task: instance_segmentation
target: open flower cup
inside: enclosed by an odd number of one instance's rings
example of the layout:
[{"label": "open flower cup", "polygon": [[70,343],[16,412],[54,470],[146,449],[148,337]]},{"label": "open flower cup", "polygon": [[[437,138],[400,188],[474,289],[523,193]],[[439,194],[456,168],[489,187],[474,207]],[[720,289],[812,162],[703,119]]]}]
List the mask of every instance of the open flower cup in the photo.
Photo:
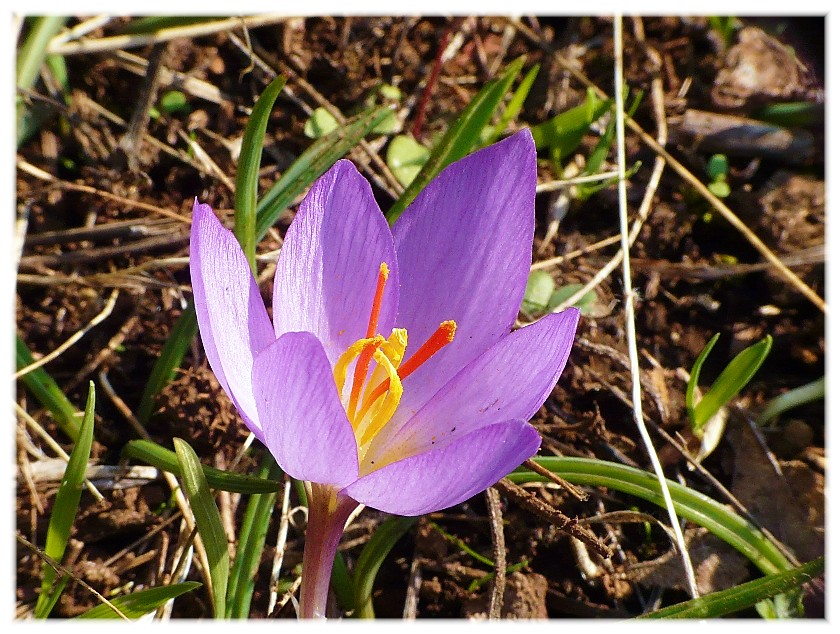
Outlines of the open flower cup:
[{"label": "open flower cup", "polygon": [[212,370],[253,434],[266,445],[284,472],[307,483],[309,514],[301,595],[301,616],[324,616],[333,558],[347,517],[359,503],[398,515],[420,515],[460,503],[498,481],[539,450],[540,436],[528,421],[550,394],[569,355],[578,318],[576,308],[550,315],[512,333],[529,272],[535,220],[536,152],[527,129],[450,165],[421,192],[391,229],[376,203],[370,185],[348,160],[339,161],[311,187],[285,237],[274,278],[273,315],[270,319],[246,259],[234,235],[218,221],[208,204],[194,204],[190,252],[190,269],[201,336]]}]

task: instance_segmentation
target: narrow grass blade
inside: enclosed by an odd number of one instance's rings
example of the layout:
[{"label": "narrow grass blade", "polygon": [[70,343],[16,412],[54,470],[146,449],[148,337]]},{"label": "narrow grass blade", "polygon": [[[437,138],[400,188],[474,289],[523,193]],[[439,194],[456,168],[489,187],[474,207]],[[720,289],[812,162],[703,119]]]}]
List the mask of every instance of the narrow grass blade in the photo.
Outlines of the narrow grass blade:
[{"label": "narrow grass blade", "polygon": [[196,524],[197,529],[205,548],[210,568],[210,576],[213,586],[211,594],[213,601],[214,615],[216,619],[225,617],[225,602],[230,566],[227,540],[218,508],[209,487],[197,455],[190,445],[181,439],[175,437],[174,444],[184,486]]},{"label": "narrow grass blade", "polygon": [[256,235],[257,193],[260,165],[264,140],[269,118],[276,99],[286,82],[286,77],[278,76],[265,89],[254,106],[245,129],[237,168],[234,203],[235,210],[234,225],[234,233],[242,247],[253,272],[256,276]]},{"label": "narrow grass blade", "polygon": [[[604,132],[593,150],[590,154],[580,175],[585,176],[599,173],[614,143],[616,132],[616,119],[614,111]],[[617,182],[617,178],[594,183],[582,183],[577,186],[578,199],[584,201],[596,192]],[[625,112],[625,116],[632,117],[640,104],[644,93],[639,91]],[[632,170],[627,170],[625,178],[629,177]]]},{"label": "narrow grass blade", "polygon": [[46,56],[46,52],[49,42],[60,30],[69,18],[65,16],[52,15],[32,18],[32,25],[24,43],[19,50],[16,61],[16,84],[18,88],[28,89],[33,86],[38,76],[40,68]]},{"label": "narrow grass blade", "polygon": [[[230,492],[251,494],[276,492],[280,486],[281,482],[247,475],[233,473],[202,465],[202,469],[209,486],[214,489],[224,490]],[[182,474],[176,453],[151,441],[143,440],[132,440],[125,445],[122,451],[122,457],[133,459],[143,462],[162,470],[168,471],[178,476]]]},{"label": "narrow grass blade", "polygon": [[697,405],[694,412],[694,423],[699,429],[722,407],[732,399],[744,388],[761,366],[769,353],[772,346],[772,337],[768,334],[764,339],[740,352],[726,367]]},{"label": "narrow grass blade", "polygon": [[593,91],[589,88],[585,102],[566,111],[541,124],[530,127],[535,141],[536,148],[540,150],[550,148],[555,159],[561,159],[575,150],[593,122],[602,116],[612,105],[611,100],[603,100],[598,98]]},{"label": "narrow grass blade", "polygon": [[[669,480],[667,482],[677,514],[705,528],[746,556],[766,575],[792,568],[791,563],[755,526],[722,504],[701,493]],[[664,503],[658,481],[655,475],[639,469],[597,459],[560,457],[536,457],[534,461],[573,484],[599,486],[626,493],[663,507]],[[543,477],[521,466],[508,476],[516,484],[547,480]]]},{"label": "narrow grass blade", "polygon": [[700,429],[703,425],[698,425],[696,421],[697,388],[698,386],[700,373],[705,362],[711,351],[720,337],[720,333],[715,333],[703,349],[695,361],[692,367],[686,389],[686,406],[692,429]]},{"label": "narrow grass blade", "polygon": [[516,118],[521,110],[540,69],[540,65],[536,63],[528,72],[515,90],[508,105],[499,121],[483,139],[483,145],[488,145],[497,141],[504,132],[508,124]]},{"label": "narrow grass blade", "polygon": [[390,106],[383,105],[369,108],[348,121],[342,126],[317,140],[299,156],[281,177],[260,200],[257,206],[256,235],[258,240],[262,238],[279,216],[305,188],[313,182],[387,117],[391,111]]},{"label": "narrow grass blade", "polygon": [[385,520],[376,530],[361,552],[354,571],[353,582],[355,593],[355,615],[359,618],[374,618],[373,606],[371,597],[376,576],[385,558],[399,540],[418,519],[414,517],[400,517],[394,516]]},{"label": "narrow grass blade", "polygon": [[[90,382],[86,407],[78,438],[71,452],[66,469],[55,498],[48,528],[44,552],[54,560],[60,562],[63,558],[77,512],[93,439],[95,396],[94,384]],[[42,568],[42,579],[41,590],[34,612],[36,618],[47,618],[65,584],[52,588],[57,572],[45,562]]]},{"label": "narrow grass blade", "polygon": [[[16,88],[24,90],[29,90],[34,86],[39,74],[40,69],[46,57],[46,52],[49,42],[65,24],[68,18],[64,16],[42,16],[31,19],[31,28],[24,42],[19,49],[16,61]],[[31,123],[23,125],[26,108],[23,101],[19,100],[17,106],[17,141],[18,145],[34,131],[35,124]]]},{"label": "narrow grass blade", "polygon": [[[134,592],[130,594],[112,598],[110,601],[129,618],[138,619],[154,611],[168,601],[200,587],[201,583],[193,581],[188,581],[181,583],[151,588]],[[115,619],[120,617],[107,604],[101,604],[79,615],[76,619]]]},{"label": "narrow grass blade", "polygon": [[800,406],[813,401],[820,400],[825,398],[825,376],[817,380],[789,391],[770,400],[762,411],[756,421],[759,425],[763,425],[789,409]]},{"label": "narrow grass blade", "polygon": [[154,366],[145,386],[136,414],[139,421],[144,424],[148,422],[153,412],[156,398],[161,391],[175,376],[175,371],[180,365],[186,352],[197,334],[198,328],[194,304],[191,300],[187,307],[178,318]]},{"label": "narrow grass blade", "polygon": [[496,567],[494,561],[482,555],[473,549],[461,539],[447,532],[434,522],[429,522],[430,527],[434,529],[446,539],[464,553],[472,557],[478,562],[492,568]]},{"label": "narrow grass blade", "polygon": [[337,600],[342,609],[346,611],[351,611],[354,607],[355,596],[352,576],[350,574],[343,556],[341,552],[336,552],[331,575],[331,586],[335,594]]},{"label": "narrow grass blade", "polygon": [[[43,368],[39,368],[22,376],[21,379],[25,385],[42,405],[48,409],[61,430],[74,442],[78,440],[80,424],[76,409],[67,398],[57,384]],[[34,358],[23,340],[17,335],[16,340],[16,365],[18,371],[34,362]]]},{"label": "narrow grass blade", "polygon": [[486,84],[466,107],[463,112],[447,131],[432,151],[429,158],[413,181],[406,188],[385,216],[392,225],[419,193],[444,168],[451,163],[467,155],[476,145],[484,128],[489,122],[496,108],[507,93],[523,65],[525,58],[519,58],[510,64],[500,78]]},{"label": "narrow grass blade", "polygon": [[187,26],[226,19],[226,16],[146,16],[132,19],[120,32],[135,34],[155,33],[161,30],[172,28]]},{"label": "narrow grass blade", "polygon": [[648,619],[675,618],[718,618],[756,605],[762,601],[795,589],[823,573],[825,566],[824,558],[820,557],[801,566],[766,576],[737,586],[664,608],[642,615],[637,618]]},{"label": "narrow grass blade", "polygon": [[[248,618],[254,589],[254,581],[264,548],[267,533],[280,482],[273,492],[250,496],[239,533],[239,542],[231,571],[226,612],[227,618]],[[258,473],[260,477],[278,480],[282,477],[282,473],[270,453],[266,451]]]}]

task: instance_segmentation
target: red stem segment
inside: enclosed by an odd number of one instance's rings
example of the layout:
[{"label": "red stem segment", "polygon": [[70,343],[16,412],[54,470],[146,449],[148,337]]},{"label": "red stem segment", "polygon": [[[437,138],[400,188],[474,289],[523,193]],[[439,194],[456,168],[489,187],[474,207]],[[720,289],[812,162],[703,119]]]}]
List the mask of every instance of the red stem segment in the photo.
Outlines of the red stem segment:
[{"label": "red stem segment", "polygon": [[326,607],[333,564],[338,545],[347,519],[358,504],[355,500],[339,493],[334,487],[312,483],[307,491],[308,501],[308,519],[303,558],[302,581],[300,595],[300,618],[326,618]]}]

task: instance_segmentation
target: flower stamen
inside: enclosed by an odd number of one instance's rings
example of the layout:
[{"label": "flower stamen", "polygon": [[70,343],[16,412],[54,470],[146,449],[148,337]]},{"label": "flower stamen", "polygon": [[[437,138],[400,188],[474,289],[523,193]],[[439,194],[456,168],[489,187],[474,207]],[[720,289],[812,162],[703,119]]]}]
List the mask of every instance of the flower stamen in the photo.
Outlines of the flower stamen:
[{"label": "flower stamen", "polygon": [[[397,369],[397,374],[402,381],[444,347],[453,341],[457,325],[455,321],[449,320],[440,324],[438,328],[416,352]],[[359,416],[363,416],[376,400],[389,389],[389,380],[386,379],[379,384],[366,398],[359,412]]]},{"label": "flower stamen", "polygon": [[[354,370],[353,383],[348,404],[347,411],[351,421],[355,421],[355,415],[359,400],[370,363],[373,358],[378,346],[369,345],[364,348],[359,357]],[[366,337],[371,340],[376,334],[385,286],[389,273],[388,265],[383,262],[380,266]]]}]

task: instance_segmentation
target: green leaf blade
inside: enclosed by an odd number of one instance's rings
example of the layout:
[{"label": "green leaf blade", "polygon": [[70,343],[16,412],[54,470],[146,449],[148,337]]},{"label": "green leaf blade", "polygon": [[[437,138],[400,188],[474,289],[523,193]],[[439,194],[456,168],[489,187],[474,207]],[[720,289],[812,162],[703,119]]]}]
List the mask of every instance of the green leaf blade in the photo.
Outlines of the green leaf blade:
[{"label": "green leaf blade", "polygon": [[[201,465],[205,477],[212,488],[237,493],[255,494],[276,492],[281,482],[252,476],[222,471],[206,465]],[[175,452],[153,442],[145,440],[132,440],[125,445],[122,451],[123,458],[129,458],[138,460],[162,470],[169,471],[177,476],[181,476],[181,470]]]},{"label": "green leaf blade", "polygon": [[399,540],[418,519],[414,517],[403,517],[393,516],[385,520],[376,530],[363,549],[355,566],[353,577],[353,582],[355,593],[355,615],[360,618],[374,618],[373,609],[371,600],[375,578],[385,558]]},{"label": "green leaf blade", "polygon": [[[176,598],[201,586],[201,582],[189,581],[181,583],[139,590],[130,594],[109,599],[124,615],[131,619],[138,619],[154,611],[170,600]],[[121,617],[106,604],[101,604],[79,615],[76,619],[114,619]]]},{"label": "green leaf blade", "polygon": [[256,276],[257,208],[257,191],[263,144],[270,114],[277,97],[285,85],[286,77],[278,76],[265,89],[258,99],[248,120],[245,130],[236,174],[235,193],[235,212],[234,233],[242,247],[253,272]]},{"label": "green leaf blade", "polygon": [[176,454],[180,468],[185,490],[194,516],[197,529],[205,548],[210,568],[210,578],[213,585],[212,594],[215,618],[225,618],[225,602],[230,565],[227,540],[219,511],[209,487],[196,453],[185,441],[175,437],[174,442]]},{"label": "green leaf blade", "polygon": [[765,338],[742,351],[731,361],[713,383],[711,387],[697,405],[694,413],[696,425],[701,428],[718,410],[734,398],[749,382],[764,362],[769,353],[772,346],[772,337],[768,334]]},{"label": "green leaf blade", "polygon": [[[54,560],[60,562],[64,555],[78,509],[93,439],[95,398],[94,384],[90,382],[86,407],[79,433],[78,439],[71,452],[66,469],[55,498],[48,528],[44,552]],[[42,580],[41,591],[34,611],[36,618],[47,618],[63,587],[63,583],[53,589],[52,585],[56,576],[55,570],[45,562],[42,568]]]},{"label": "green leaf blade", "polygon": [[720,337],[720,333],[716,333],[709,341],[699,355],[692,367],[686,389],[686,406],[692,428],[696,432],[702,428],[702,424],[697,424],[696,409],[696,395],[699,378],[700,373],[705,362],[711,351]]},{"label": "green leaf blade", "polygon": [[[245,515],[239,533],[239,541],[231,570],[228,592],[228,602],[226,613],[227,618],[248,618],[254,589],[254,582],[266,539],[269,525],[276,501],[278,487],[272,492],[251,496],[246,507]],[[282,476],[282,472],[271,454],[265,451],[259,471],[260,477],[276,479]]]},{"label": "green leaf blade", "polygon": [[[75,442],[79,439],[80,421],[76,414],[76,409],[68,399],[54,380],[43,368],[37,368],[19,378],[33,394],[40,403],[49,410],[62,432]],[[17,335],[16,340],[16,366],[18,371],[33,363],[34,359],[25,342]]]},{"label": "green leaf blade", "polygon": [[301,154],[261,199],[257,205],[256,231],[257,239],[261,239],[281,214],[303,190],[330,168],[334,163],[348,152],[372,130],[384,120],[391,111],[391,106],[384,105],[370,108],[349,120],[342,126],[320,138]]},{"label": "green leaf blade", "polygon": [[642,619],[685,618],[701,619],[706,618],[717,618],[755,606],[760,602],[798,588],[823,572],[825,565],[824,557],[820,557],[801,566],[765,576],[761,578],[720,591],[651,612],[637,617]]},{"label": "green leaf blade", "polygon": [[482,131],[490,120],[496,108],[505,96],[524,63],[524,58],[520,58],[511,63],[499,79],[492,81],[485,85],[467,106],[455,122],[447,131],[435,147],[420,171],[388,211],[386,217],[392,225],[424,187],[448,165],[467,155],[479,140]]},{"label": "green leaf blade", "polygon": [[566,111],[539,125],[531,126],[531,130],[537,150],[549,148],[558,159],[565,157],[577,148],[592,123],[606,113],[613,102],[599,99],[590,88],[585,102]]}]

